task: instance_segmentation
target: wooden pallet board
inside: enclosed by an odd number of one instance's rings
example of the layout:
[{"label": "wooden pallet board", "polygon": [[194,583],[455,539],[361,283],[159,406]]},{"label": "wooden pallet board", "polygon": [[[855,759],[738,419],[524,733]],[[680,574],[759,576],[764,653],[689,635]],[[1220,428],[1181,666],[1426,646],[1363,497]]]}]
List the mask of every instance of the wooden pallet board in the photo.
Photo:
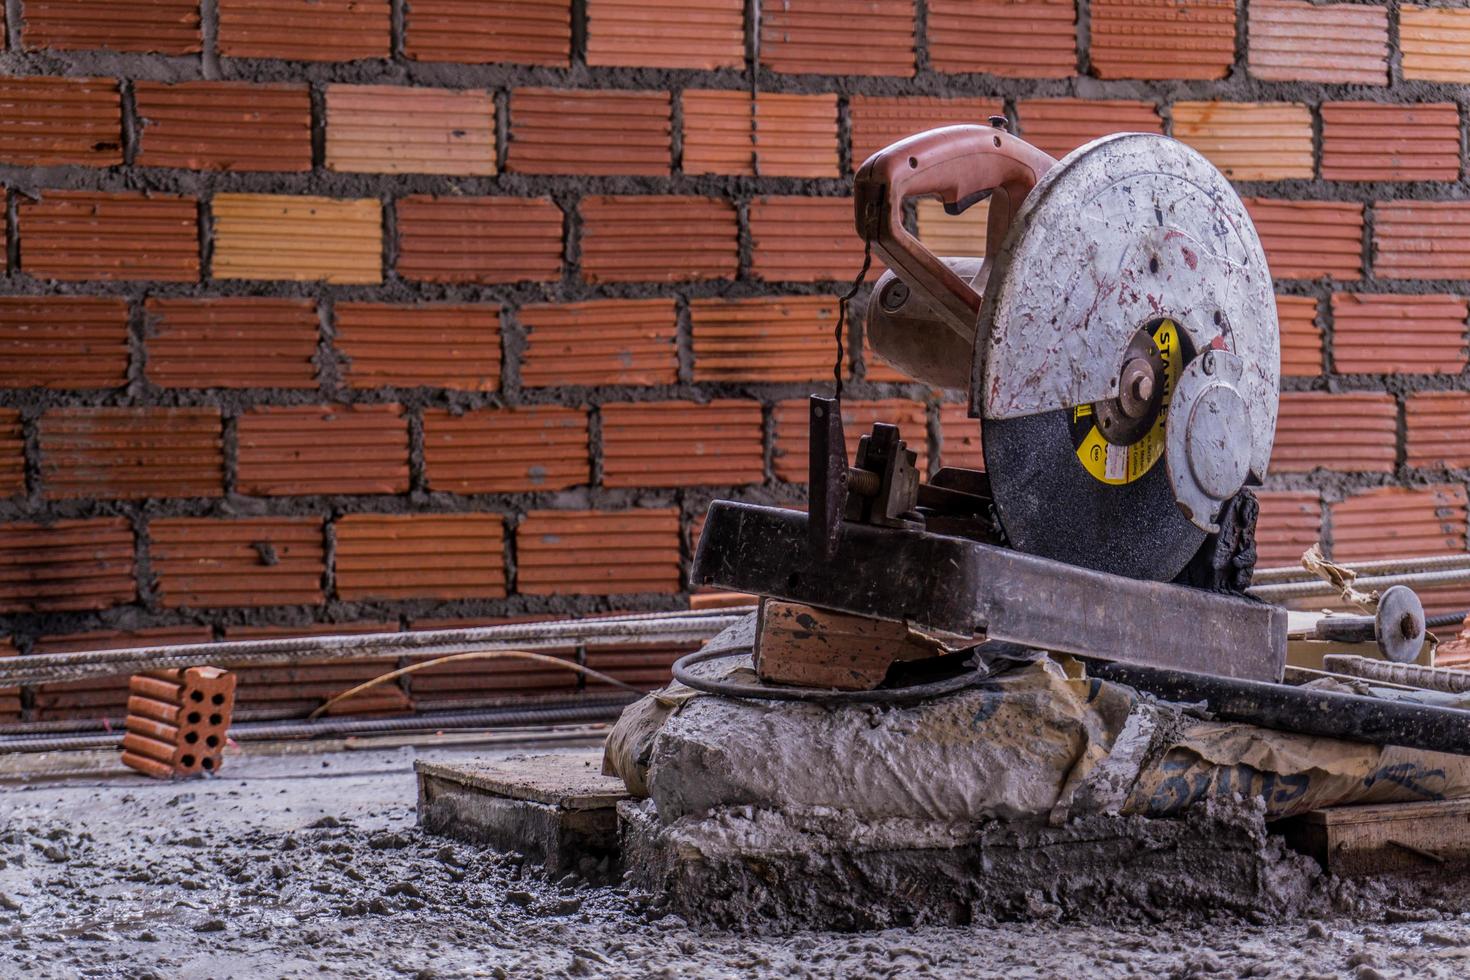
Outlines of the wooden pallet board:
[{"label": "wooden pallet board", "polygon": [[1470,866],[1470,799],[1325,808],[1281,821],[1272,828],[1282,834],[1289,846],[1316,859],[1330,873],[1352,877],[1384,873],[1420,872]]}]

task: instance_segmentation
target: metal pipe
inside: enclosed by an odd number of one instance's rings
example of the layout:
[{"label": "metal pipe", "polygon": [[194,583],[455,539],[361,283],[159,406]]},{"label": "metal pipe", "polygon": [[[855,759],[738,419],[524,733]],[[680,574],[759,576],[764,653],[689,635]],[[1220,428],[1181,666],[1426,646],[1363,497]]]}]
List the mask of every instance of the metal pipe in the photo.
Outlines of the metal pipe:
[{"label": "metal pipe", "polygon": [[705,641],[748,614],[754,607],[686,611],[457,629],[239,641],[38,655],[0,659],[0,687],[14,686],[120,675],[208,663],[224,667],[293,663],[303,660],[383,659],[475,650],[544,649],[580,644],[586,647],[696,643]]},{"label": "metal pipe", "polygon": [[[561,705],[531,708],[488,709],[458,712],[432,712],[393,718],[334,718],[312,723],[264,723],[232,726],[227,735],[236,742],[297,739],[336,735],[361,735],[468,728],[511,727],[615,719],[635,697],[619,696]],[[122,733],[35,737],[0,738],[0,752],[44,752],[117,747],[122,739]]]},{"label": "metal pipe", "polygon": [[[1390,572],[1417,570],[1428,571],[1461,568],[1470,568],[1470,553],[1454,553],[1432,556],[1406,557],[1357,562],[1350,565],[1352,570],[1360,574],[1378,574]],[[1257,569],[1253,574],[1253,582],[1257,585],[1266,585],[1311,578],[1311,574],[1302,565]]]},{"label": "metal pipe", "polygon": [[1088,665],[1088,675],[1142,690],[1165,700],[1189,704],[1204,702],[1215,717],[1285,731],[1381,745],[1394,745],[1470,756],[1470,711],[1262,682],[1241,680],[1174,670],[1095,662]]},{"label": "metal pipe", "polygon": [[[1381,590],[1397,584],[1421,589],[1470,583],[1470,566],[1437,571],[1416,572],[1360,577],[1354,580],[1353,587],[1360,590]],[[1287,600],[1314,597],[1336,597],[1340,591],[1337,587],[1323,580],[1288,582],[1253,586],[1246,591],[1253,597],[1267,602],[1278,603]]]}]

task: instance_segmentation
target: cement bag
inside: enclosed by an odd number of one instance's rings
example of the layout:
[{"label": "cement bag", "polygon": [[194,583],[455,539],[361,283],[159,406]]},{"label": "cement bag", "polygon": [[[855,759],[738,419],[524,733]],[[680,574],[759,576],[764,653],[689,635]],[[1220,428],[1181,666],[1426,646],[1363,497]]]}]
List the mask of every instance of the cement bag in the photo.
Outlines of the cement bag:
[{"label": "cement bag", "polygon": [[[1201,718],[1185,706],[1158,702],[1119,684],[1070,677],[1046,656],[968,690],[916,705],[840,705],[734,700],[698,693],[677,685],[628,709],[607,742],[603,771],[622,777],[631,794],[652,798],[663,823],[729,806],[838,809],[868,820],[896,818],[967,822],[1030,818],[1059,823],[1071,816],[1092,813],[1175,814],[1206,798],[1260,797],[1272,818],[1329,805],[1470,797],[1470,758],[1301,736]],[[749,648],[753,625],[743,622],[710,642],[710,647]],[[749,668],[734,660],[708,665],[735,680],[752,680]]]},{"label": "cement bag", "polygon": [[1329,806],[1448,799],[1470,795],[1470,757],[1391,746],[1387,747],[1273,731],[1242,724],[1194,721],[1160,757],[1143,768],[1122,810],[1161,816],[1176,814],[1207,798],[1257,797],[1263,800],[1268,820]]}]

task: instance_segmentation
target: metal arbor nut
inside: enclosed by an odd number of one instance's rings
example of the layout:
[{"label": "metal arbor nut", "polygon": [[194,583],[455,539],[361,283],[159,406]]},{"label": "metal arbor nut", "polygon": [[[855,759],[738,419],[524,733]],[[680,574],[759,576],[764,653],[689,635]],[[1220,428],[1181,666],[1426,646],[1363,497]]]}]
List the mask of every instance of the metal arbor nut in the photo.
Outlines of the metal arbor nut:
[{"label": "metal arbor nut", "polygon": [[1217,533],[1220,508],[1243,486],[1249,473],[1252,444],[1252,409],[1238,386],[1245,371],[1243,360],[1226,350],[1209,349],[1189,363],[1183,371],[1171,403],[1165,442],[1165,456],[1172,488],[1181,510],[1196,526],[1208,532]]}]

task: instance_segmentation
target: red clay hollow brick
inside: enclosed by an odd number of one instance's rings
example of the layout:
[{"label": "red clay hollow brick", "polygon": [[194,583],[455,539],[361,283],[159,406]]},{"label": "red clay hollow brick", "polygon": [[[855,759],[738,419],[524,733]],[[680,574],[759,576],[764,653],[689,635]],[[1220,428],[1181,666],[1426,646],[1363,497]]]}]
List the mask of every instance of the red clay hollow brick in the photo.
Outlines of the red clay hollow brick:
[{"label": "red clay hollow brick", "polygon": [[207,81],[167,84],[140,80],[133,84],[140,126],[139,166],[198,170],[303,172],[312,169],[310,91],[305,84],[259,84]]},{"label": "red clay hollow brick", "polygon": [[67,296],[0,296],[0,388],[100,389],[125,385],[129,360],[127,303],[123,298]]},{"label": "red clay hollow brick", "polygon": [[1419,488],[1386,487],[1355,494],[1330,506],[1332,537],[1331,557],[1340,561],[1357,561],[1403,556],[1428,555],[1464,552],[1466,545],[1466,492],[1461,485],[1442,485]]},{"label": "red clay hollow brick", "polygon": [[324,406],[268,406],[251,409],[238,419],[238,486],[241,493],[267,495],[404,493],[408,488],[408,427],[399,404],[364,404]]},{"label": "red clay hollow brick", "polygon": [[68,78],[24,77],[0,79],[0,163],[24,166],[74,165],[104,167],[123,163],[120,98],[117,80],[106,78]]},{"label": "red clay hollow brick", "polygon": [[325,572],[322,519],[315,517],[270,517],[227,520],[206,517],[158,518],[149,523],[149,552],[160,602],[166,608],[214,608],[314,604],[323,602],[322,579]]},{"label": "red clay hollow brick", "polygon": [[193,198],[160,194],[49,190],[38,200],[21,202],[18,221],[21,240],[21,268],[34,277],[61,280],[147,280],[188,282],[198,280],[200,270],[196,202]]},{"label": "red clay hollow brick", "polygon": [[1329,180],[1356,181],[1454,181],[1460,172],[1459,113],[1454,103],[1383,104],[1360,102],[1324,103],[1321,109],[1323,124],[1322,177]]},{"label": "red clay hollow brick", "polygon": [[506,170],[513,172],[553,174],[668,175],[671,167],[671,100],[668,92],[581,91],[557,89],[516,89],[510,98],[510,140]]},{"label": "red clay hollow brick", "polygon": [[1387,84],[1388,39],[1387,6],[1378,4],[1321,4],[1297,0],[1251,0],[1249,7],[1248,59],[1251,75],[1265,80],[1378,85]]},{"label": "red clay hollow brick", "polygon": [[823,197],[772,197],[753,198],[750,207],[750,229],[754,246],[751,273],[768,281],[813,282],[833,280],[850,281],[862,265],[863,246],[854,228],[853,205],[851,198]]},{"label": "red clay hollow brick", "polygon": [[1335,293],[1332,298],[1334,368],[1341,373],[1459,374],[1466,365],[1467,302],[1463,297],[1444,295],[1376,295],[1357,293]]},{"label": "red clay hollow brick", "polygon": [[594,66],[647,67],[701,69],[736,68],[743,66],[745,53],[744,0],[683,0],[675,5],[661,0],[587,0],[587,63]]},{"label": "red clay hollow brick", "polygon": [[1386,394],[1364,393],[1336,394],[1313,392],[1283,392],[1281,399],[1275,442],[1269,468],[1278,473],[1309,472],[1318,468],[1342,472],[1390,473],[1394,470],[1397,436],[1397,410],[1393,397]]},{"label": "red clay hollow brick", "polygon": [[117,51],[181,55],[197,53],[201,47],[200,0],[28,0],[23,7],[22,45],[26,50],[47,49],[73,50],[99,48]]},{"label": "red clay hollow brick", "polygon": [[738,268],[736,210],[726,201],[701,197],[623,195],[585,197],[580,205],[583,222],[582,255],[583,277],[592,282],[684,281],[700,279],[733,278]]},{"label": "red clay hollow brick", "polygon": [[402,304],[340,302],[335,305],[336,325],[335,346],[347,359],[345,374],[348,385],[355,389],[376,389],[384,386],[405,387],[436,387],[472,391],[494,391],[499,387],[501,354],[499,307],[494,305]]},{"label": "red clay hollow brick", "polygon": [[133,533],[127,521],[121,518],[58,520],[46,524],[28,523],[0,523],[0,613],[99,610],[131,602],[135,596]]},{"label": "red clay hollow brick", "polygon": [[532,510],[516,529],[517,591],[530,595],[569,594],[618,595],[648,593],[676,594],[680,586],[679,510],[673,508],[602,511]]},{"label": "red clay hollow brick", "polygon": [[489,408],[455,415],[441,409],[424,411],[424,446],[426,473],[433,490],[461,493],[490,493],[552,491],[588,484],[590,477],[588,418],[583,410],[557,406],[531,406],[512,408]]},{"label": "red clay hollow brick", "polygon": [[506,283],[555,280],[561,275],[563,214],[548,197],[526,199],[502,197],[463,198],[414,196],[400,200],[397,205],[399,240],[398,272],[406,278],[431,282]]},{"label": "red clay hollow brick", "polygon": [[1315,377],[1323,373],[1323,351],[1322,334],[1316,323],[1318,302],[1315,297],[1277,295],[1276,300],[1281,342],[1281,372],[1284,377]]},{"label": "red clay hollow brick", "polygon": [[991,0],[928,0],[928,43],[932,67],[941,72],[976,72],[1008,77],[1035,78],[1065,78],[1077,73],[1076,10],[1073,0],[1027,0],[1023,2],[995,2]]},{"label": "red clay hollow brick", "polygon": [[1093,0],[1091,7],[1091,58],[1094,71],[1100,78],[1177,79],[1213,80],[1226,77],[1235,59],[1235,0]]},{"label": "red clay hollow brick", "polygon": [[571,31],[571,0],[416,0],[405,6],[405,54],[410,58],[424,62],[507,63],[566,67],[570,59]]},{"label": "red clay hollow brick", "polygon": [[1157,108],[1150,103],[1122,100],[1028,99],[1018,103],[1017,111],[1020,135],[1037,147],[1058,158],[1090,141],[1112,133],[1125,132],[1141,132],[1162,133],[1163,127]]},{"label": "red clay hollow brick", "polygon": [[326,162],[328,169],[340,172],[436,174],[490,176],[496,172],[495,129],[495,108],[492,94],[486,90],[457,90],[386,85],[330,85],[326,92]]},{"label": "red clay hollow brick", "polygon": [[1400,37],[1403,77],[1408,80],[1422,80],[1463,84],[1470,83],[1470,63],[1464,56],[1470,42],[1470,9],[1446,6],[1425,6],[1406,4],[1400,8]]},{"label": "red clay hollow brick", "polygon": [[390,0],[218,0],[218,39],[220,53],[228,57],[269,58],[308,61],[341,61],[388,57],[390,53]]},{"label": "red clay hollow brick", "polygon": [[150,298],[144,307],[148,318],[146,375],[152,383],[166,388],[283,388],[308,389],[317,387],[315,359],[319,340],[318,314],[314,301],[284,298],[247,297],[209,298]]},{"label": "red clay hollow brick", "polygon": [[1321,534],[1322,514],[1322,500],[1317,492],[1290,492],[1256,491],[1260,507],[1257,528],[1258,567],[1298,566],[1300,558],[1307,549],[1318,543]]},{"label": "red clay hollow brick", "polygon": [[[794,74],[892,76],[909,77],[915,73],[915,0],[785,0],[762,7],[760,22],[760,56],[762,65],[776,72]],[[861,24],[864,42],[855,45],[845,25]]]},{"label": "red clay hollow brick", "polygon": [[131,676],[121,763],[145,774],[162,779],[213,773],[220,769],[234,704],[236,677],[227,670],[206,666],[147,672]]},{"label": "red clay hollow brick", "polygon": [[223,495],[224,466],[221,417],[217,407],[174,408],[66,407],[46,410],[39,422],[43,488],[48,499],[135,499],[175,497],[215,497]]},{"label": "red clay hollow brick", "polygon": [[1245,203],[1261,240],[1273,277],[1290,279],[1313,279],[1327,275],[1339,280],[1355,280],[1362,276],[1363,205],[1357,203],[1277,200],[1260,198],[1246,198]]},{"label": "red clay hollow brick", "polygon": [[814,381],[831,377],[834,335],[838,306],[835,296],[791,296],[732,300],[716,298],[690,300],[695,381],[759,382]]},{"label": "red clay hollow brick", "polygon": [[1407,465],[1417,468],[1470,468],[1470,441],[1464,437],[1470,430],[1470,392],[1448,391],[1415,393],[1406,399]]},{"label": "red clay hollow brick", "polygon": [[1374,252],[1373,269],[1379,277],[1399,279],[1431,278],[1438,279],[1470,279],[1470,206],[1470,202],[1400,201],[1375,205]]},{"label": "red clay hollow brick", "polygon": [[602,407],[603,484],[608,487],[728,485],[759,483],[763,478],[763,444],[761,406],[754,401],[718,400],[703,405],[683,401],[606,404]]},{"label": "red clay hollow brick", "polygon": [[641,300],[602,300],[565,304],[534,304],[522,307],[517,315],[527,334],[521,358],[520,374],[522,387],[675,384],[678,366],[676,310],[672,298]]},{"label": "red clay hollow brick", "polygon": [[443,514],[348,515],[336,521],[336,584],[339,597],[346,600],[389,599],[493,599],[505,597],[503,519],[500,514],[453,513]]}]

